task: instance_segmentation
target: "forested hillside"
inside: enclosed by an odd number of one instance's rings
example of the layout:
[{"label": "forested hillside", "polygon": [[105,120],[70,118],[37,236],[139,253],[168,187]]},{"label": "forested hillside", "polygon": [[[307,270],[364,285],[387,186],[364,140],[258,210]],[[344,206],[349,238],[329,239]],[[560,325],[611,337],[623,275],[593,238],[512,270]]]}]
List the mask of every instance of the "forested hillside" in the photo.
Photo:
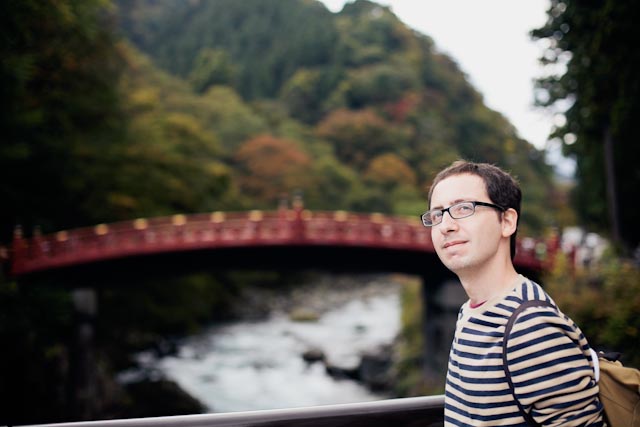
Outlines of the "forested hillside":
[{"label": "forested hillside", "polygon": [[[107,11],[100,2],[80,4],[70,0],[60,5],[15,4],[16,14],[34,18],[9,23],[18,35],[6,48],[3,73],[7,96],[3,120],[7,141],[0,154],[2,165],[0,189],[7,208],[0,213],[0,240],[7,242],[15,225],[22,224],[27,235],[38,225],[43,232],[137,217],[216,210],[275,208],[280,197],[302,192],[306,206],[315,209],[335,209],[415,215],[425,208],[425,189],[435,171],[459,157],[498,164],[514,172],[526,188],[523,233],[538,234],[551,223],[553,182],[542,153],[517,136],[515,129],[504,117],[488,108],[452,59],[438,52],[429,36],[410,30],[386,8],[365,0],[350,3],[336,15],[314,0],[226,0],[179,2],[168,0],[121,0]],[[36,26],[38,15],[46,16],[49,27]]]},{"label": "forested hillside", "polygon": [[[553,184],[542,154],[518,136],[510,123],[501,115],[488,109],[452,59],[438,52],[429,36],[410,30],[386,8],[365,0],[349,4],[338,14],[333,14],[317,1],[285,0],[226,0],[191,2],[141,0],[117,2],[119,21],[123,36],[158,67],[191,87],[191,102],[186,89],[181,100],[155,96],[153,91],[163,91],[162,85],[152,85],[153,90],[134,85],[126,89],[129,97],[143,98],[156,108],[171,108],[175,114],[188,116],[217,141],[237,207],[273,208],[282,193],[303,192],[306,205],[318,209],[344,209],[414,215],[424,209],[424,190],[435,170],[459,157],[495,163],[513,171],[526,187],[524,223],[530,233],[539,233],[550,221],[546,214]],[[141,58],[131,49],[131,58]]]}]

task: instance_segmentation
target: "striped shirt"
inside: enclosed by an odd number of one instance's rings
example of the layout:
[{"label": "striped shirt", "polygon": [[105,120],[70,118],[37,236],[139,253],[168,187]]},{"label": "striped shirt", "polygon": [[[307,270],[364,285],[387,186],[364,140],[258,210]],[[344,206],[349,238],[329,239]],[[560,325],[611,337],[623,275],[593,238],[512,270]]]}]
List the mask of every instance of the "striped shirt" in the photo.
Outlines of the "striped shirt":
[{"label": "striped shirt", "polygon": [[521,313],[513,327],[508,343],[507,358],[517,398],[538,423],[545,426],[603,426],[602,406],[597,397],[598,391],[588,342],[576,324],[559,310],[549,295],[537,284],[521,276],[518,285],[508,293],[488,301],[475,309],[470,308],[468,301],[461,307],[450,352],[445,391],[445,426],[528,426],[521,414],[509,388],[503,367],[502,350],[505,327],[510,315],[522,302],[530,300],[548,300],[554,307],[529,307]]}]

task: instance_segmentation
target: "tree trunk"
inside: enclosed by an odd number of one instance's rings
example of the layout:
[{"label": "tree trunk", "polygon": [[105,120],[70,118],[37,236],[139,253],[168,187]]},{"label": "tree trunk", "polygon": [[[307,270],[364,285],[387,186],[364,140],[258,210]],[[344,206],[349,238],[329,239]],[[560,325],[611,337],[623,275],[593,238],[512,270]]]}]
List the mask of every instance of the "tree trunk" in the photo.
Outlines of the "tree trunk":
[{"label": "tree trunk", "polygon": [[622,244],[619,221],[618,208],[618,202],[615,172],[614,147],[613,137],[612,137],[610,128],[608,125],[604,131],[604,147],[605,173],[607,197],[608,209],[610,217],[610,221],[611,237],[614,244],[618,245]]}]

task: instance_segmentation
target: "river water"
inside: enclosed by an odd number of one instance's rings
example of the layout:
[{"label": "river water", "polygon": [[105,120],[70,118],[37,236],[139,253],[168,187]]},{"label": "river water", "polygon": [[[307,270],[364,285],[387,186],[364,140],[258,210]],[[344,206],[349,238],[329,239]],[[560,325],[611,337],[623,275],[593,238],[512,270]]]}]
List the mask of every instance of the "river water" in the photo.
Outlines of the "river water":
[{"label": "river water", "polygon": [[176,355],[153,361],[150,355],[141,354],[139,359],[142,365],[151,365],[166,377],[178,383],[184,390],[207,406],[209,412],[229,412],[369,401],[383,399],[389,396],[374,393],[355,381],[346,379],[335,379],[327,374],[323,363],[306,363],[301,354],[310,349],[320,349],[331,364],[346,368],[358,366],[361,353],[392,343],[400,328],[400,299],[399,285],[388,275],[364,285],[368,292],[354,292],[338,305],[323,312],[317,321],[293,321],[285,311],[272,312],[266,319],[258,321],[242,321],[211,327],[181,342]]}]

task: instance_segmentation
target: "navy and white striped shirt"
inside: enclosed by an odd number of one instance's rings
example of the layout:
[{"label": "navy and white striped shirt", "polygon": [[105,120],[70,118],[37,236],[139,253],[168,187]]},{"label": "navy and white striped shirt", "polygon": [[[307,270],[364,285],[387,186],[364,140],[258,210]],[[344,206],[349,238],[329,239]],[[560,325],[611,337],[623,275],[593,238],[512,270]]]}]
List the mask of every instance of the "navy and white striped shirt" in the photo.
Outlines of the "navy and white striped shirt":
[{"label": "navy and white striped shirt", "polygon": [[514,325],[508,343],[507,358],[518,400],[537,422],[546,426],[603,426],[602,406],[597,397],[598,391],[588,342],[576,324],[560,311],[551,299],[538,284],[521,276],[518,285],[507,294],[488,301],[478,308],[470,308],[468,301],[461,307],[450,353],[445,392],[445,426],[526,426],[527,422],[521,415],[508,385],[502,363],[502,347],[506,323],[516,308],[526,300],[548,300],[554,307],[532,307],[523,311]]}]

